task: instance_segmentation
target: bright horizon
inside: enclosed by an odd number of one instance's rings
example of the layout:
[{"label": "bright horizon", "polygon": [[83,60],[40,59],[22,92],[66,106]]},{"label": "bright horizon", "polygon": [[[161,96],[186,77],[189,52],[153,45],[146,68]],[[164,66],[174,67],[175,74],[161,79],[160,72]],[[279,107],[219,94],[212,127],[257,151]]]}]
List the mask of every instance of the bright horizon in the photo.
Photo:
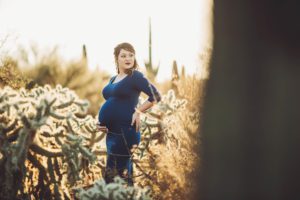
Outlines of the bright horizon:
[{"label": "bright horizon", "polygon": [[9,39],[4,46],[9,55],[13,55],[20,43],[26,47],[35,43],[41,50],[58,46],[60,55],[67,60],[81,57],[82,45],[85,44],[87,48],[89,67],[93,69],[97,67],[112,74],[116,74],[113,55],[113,49],[118,43],[129,42],[135,47],[137,60],[142,70],[144,70],[144,63],[148,58],[149,21],[151,17],[152,39],[152,61],[155,66],[161,64],[156,81],[160,82],[171,78],[171,69],[173,60],[176,60],[180,71],[183,64],[186,68],[186,74],[201,73],[199,55],[205,48],[211,46],[211,0],[126,0],[113,0],[107,1],[79,0],[75,1],[67,0],[0,0],[0,40],[9,35]]}]

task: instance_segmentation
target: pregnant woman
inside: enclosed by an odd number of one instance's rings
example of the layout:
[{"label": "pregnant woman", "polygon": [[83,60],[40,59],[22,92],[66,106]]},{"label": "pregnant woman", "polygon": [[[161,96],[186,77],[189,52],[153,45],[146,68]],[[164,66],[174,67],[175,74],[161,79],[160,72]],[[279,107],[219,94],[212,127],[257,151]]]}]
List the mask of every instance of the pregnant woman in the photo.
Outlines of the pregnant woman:
[{"label": "pregnant woman", "polygon": [[[102,92],[105,102],[99,110],[98,119],[98,129],[107,133],[106,137],[107,157],[106,168],[104,178],[107,184],[113,181],[114,176],[118,175],[126,180],[127,184],[131,186],[133,185],[133,181],[132,177],[133,173],[133,164],[131,158],[131,151],[132,147],[138,145],[141,137],[139,129],[140,123],[140,113],[144,112],[155,104],[161,100],[161,95],[157,90],[144,76],[141,72],[137,71],[138,64],[135,58],[135,51],[132,45],[128,43],[121,43],[114,48],[114,55],[117,68],[117,75],[112,77],[109,82],[104,88]],[[148,95],[148,99],[143,104],[137,108],[138,100],[141,91]]]}]

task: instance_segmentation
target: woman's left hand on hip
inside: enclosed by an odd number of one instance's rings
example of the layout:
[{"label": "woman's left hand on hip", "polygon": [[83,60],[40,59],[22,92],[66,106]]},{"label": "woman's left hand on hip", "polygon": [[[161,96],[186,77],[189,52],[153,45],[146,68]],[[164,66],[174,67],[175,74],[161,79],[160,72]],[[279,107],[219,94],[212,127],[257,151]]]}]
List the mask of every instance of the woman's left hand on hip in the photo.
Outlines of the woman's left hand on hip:
[{"label": "woman's left hand on hip", "polygon": [[140,114],[136,112],[134,112],[133,116],[132,114],[132,119],[131,126],[135,125],[134,124],[135,122],[136,126],[136,132],[140,131],[139,130],[140,124]]}]

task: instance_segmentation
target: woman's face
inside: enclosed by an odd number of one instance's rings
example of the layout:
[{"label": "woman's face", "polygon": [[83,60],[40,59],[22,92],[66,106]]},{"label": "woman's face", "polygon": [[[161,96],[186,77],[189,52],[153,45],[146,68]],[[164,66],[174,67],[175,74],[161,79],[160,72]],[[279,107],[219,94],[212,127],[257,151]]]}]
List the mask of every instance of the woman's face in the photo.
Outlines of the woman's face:
[{"label": "woman's face", "polygon": [[129,51],[122,49],[121,50],[118,56],[117,60],[118,66],[120,71],[124,71],[125,69],[129,69],[133,67],[135,59],[135,54]]}]

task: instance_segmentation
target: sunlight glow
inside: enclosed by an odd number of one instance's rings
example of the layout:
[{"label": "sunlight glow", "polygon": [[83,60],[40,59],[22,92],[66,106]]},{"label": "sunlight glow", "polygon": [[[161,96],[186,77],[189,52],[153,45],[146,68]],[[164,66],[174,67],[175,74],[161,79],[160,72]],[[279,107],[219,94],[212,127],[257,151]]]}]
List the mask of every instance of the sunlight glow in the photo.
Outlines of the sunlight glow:
[{"label": "sunlight glow", "polygon": [[111,0],[109,1],[99,0],[5,0],[0,0],[0,39],[6,35],[12,36],[13,40],[7,43],[6,47],[11,54],[16,50],[19,44],[28,45],[35,43],[39,47],[52,47],[58,44],[61,54],[67,59],[75,58],[81,55],[81,48],[84,43],[87,49],[89,65],[92,69],[98,66],[112,74],[116,73],[114,64],[113,53],[113,49],[118,43],[126,41],[132,43],[136,50],[138,62],[142,69],[144,68],[144,63],[148,58],[149,19],[151,16],[152,30],[152,60],[154,65],[160,64],[160,68],[157,79],[159,81],[170,79],[172,62],[175,58],[179,67],[183,65],[186,67],[186,73],[190,74],[198,72],[201,64],[199,61],[199,53],[205,48],[211,46],[211,0]]}]

